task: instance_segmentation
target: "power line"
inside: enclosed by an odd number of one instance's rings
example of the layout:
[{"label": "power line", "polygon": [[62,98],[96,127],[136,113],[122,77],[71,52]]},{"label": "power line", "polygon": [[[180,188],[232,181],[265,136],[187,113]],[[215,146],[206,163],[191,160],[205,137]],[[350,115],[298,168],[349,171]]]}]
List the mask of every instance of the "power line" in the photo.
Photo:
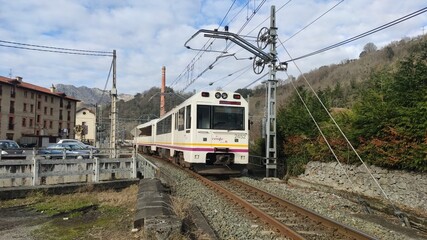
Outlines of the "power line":
[{"label": "power line", "polygon": [[23,47],[19,46],[15,46],[0,44],[0,47],[4,47],[20,49],[37,51],[44,52],[58,53],[65,54],[77,55],[96,56],[106,56],[111,57],[114,55],[108,54],[97,54],[93,53],[75,52],[71,52],[55,50],[39,49],[35,48]]},{"label": "power line", "polygon": [[331,11],[336,7],[341,4],[344,0],[342,0],[336,4],[328,10],[315,19],[311,22],[295,33],[285,40],[282,42],[286,42],[297,35],[298,34],[313,24],[318,20]]},{"label": "power line", "polygon": [[104,94],[106,91],[107,86],[109,81],[110,76],[113,66],[113,61],[115,60],[112,60],[109,71],[106,81],[104,88],[104,89],[100,98],[97,102],[96,105],[98,105],[103,100]]},{"label": "power line", "polygon": [[112,52],[104,51],[85,50],[81,49],[65,48],[56,47],[40,45],[29,44],[16,42],[1,40],[0,41],[0,42],[9,44],[13,44],[18,45],[27,46],[41,48],[51,49],[67,51],[80,52],[90,53],[107,54],[112,54]]},{"label": "power line", "polygon": [[[308,57],[327,51],[332,49],[349,43],[372,34],[390,27],[410,19],[423,13],[427,12],[427,7],[426,7],[419,10],[392,21],[388,23],[382,25],[378,27],[365,32],[340,42],[321,49],[304,55],[296,58],[290,59],[282,63],[299,60]],[[284,48],[283,42],[279,40],[279,41]]]}]

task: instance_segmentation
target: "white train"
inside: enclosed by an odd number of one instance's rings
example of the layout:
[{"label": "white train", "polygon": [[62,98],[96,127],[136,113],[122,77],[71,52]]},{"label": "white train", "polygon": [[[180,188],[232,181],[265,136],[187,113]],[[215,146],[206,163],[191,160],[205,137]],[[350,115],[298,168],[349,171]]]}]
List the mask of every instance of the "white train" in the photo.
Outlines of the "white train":
[{"label": "white train", "polygon": [[231,92],[219,91],[212,91],[208,92],[201,92],[194,95],[161,117],[137,126],[135,140],[138,150],[147,153],[155,153],[163,157],[170,159],[183,166],[194,169],[196,171],[203,174],[221,174],[229,172],[236,172],[246,169],[249,157],[248,152],[248,140],[249,136],[248,131],[248,103],[240,94]]}]

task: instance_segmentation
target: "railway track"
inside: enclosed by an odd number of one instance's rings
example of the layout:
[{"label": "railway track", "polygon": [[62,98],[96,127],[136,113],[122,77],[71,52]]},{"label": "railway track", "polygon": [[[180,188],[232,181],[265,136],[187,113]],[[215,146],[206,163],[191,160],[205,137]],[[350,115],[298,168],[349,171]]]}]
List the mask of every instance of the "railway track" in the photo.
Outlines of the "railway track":
[{"label": "railway track", "polygon": [[334,220],[321,216],[312,211],[296,205],[266,192],[235,179],[216,181],[212,181],[188,170],[188,172],[214,190],[220,193],[240,206],[256,218],[275,230],[282,235],[294,239],[376,239],[360,231],[334,221]]}]

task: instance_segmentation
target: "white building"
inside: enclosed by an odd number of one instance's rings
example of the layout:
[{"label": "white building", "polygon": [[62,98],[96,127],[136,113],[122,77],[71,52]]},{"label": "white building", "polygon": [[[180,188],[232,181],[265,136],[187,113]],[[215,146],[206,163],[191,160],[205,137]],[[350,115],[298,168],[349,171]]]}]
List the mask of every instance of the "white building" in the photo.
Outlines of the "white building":
[{"label": "white building", "polygon": [[76,113],[76,127],[82,126],[83,130],[81,134],[76,133],[75,138],[82,141],[88,142],[92,145],[94,145],[96,141],[96,115],[91,109],[85,108],[80,108]]}]

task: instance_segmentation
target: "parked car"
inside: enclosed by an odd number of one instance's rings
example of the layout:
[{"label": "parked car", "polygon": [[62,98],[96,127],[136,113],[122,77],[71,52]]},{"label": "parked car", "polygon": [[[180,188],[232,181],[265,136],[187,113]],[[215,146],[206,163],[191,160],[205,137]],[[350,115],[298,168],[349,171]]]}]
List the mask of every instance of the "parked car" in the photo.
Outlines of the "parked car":
[{"label": "parked car", "polygon": [[20,147],[15,141],[11,140],[0,140],[1,158],[4,159],[24,159],[26,158],[25,151],[22,149]]},{"label": "parked car", "polygon": [[46,148],[38,150],[38,154],[43,156],[48,159],[55,158],[60,160],[63,156],[65,150],[66,158],[89,158],[91,150],[93,154],[100,152],[96,148],[92,150],[84,147],[77,143],[74,143],[70,142],[68,143],[59,143],[51,145]]},{"label": "parked car", "polygon": [[96,147],[86,144],[76,139],[62,139],[57,142],[58,144],[63,143],[76,143],[82,146],[82,147],[90,149],[91,148],[96,149]]}]

